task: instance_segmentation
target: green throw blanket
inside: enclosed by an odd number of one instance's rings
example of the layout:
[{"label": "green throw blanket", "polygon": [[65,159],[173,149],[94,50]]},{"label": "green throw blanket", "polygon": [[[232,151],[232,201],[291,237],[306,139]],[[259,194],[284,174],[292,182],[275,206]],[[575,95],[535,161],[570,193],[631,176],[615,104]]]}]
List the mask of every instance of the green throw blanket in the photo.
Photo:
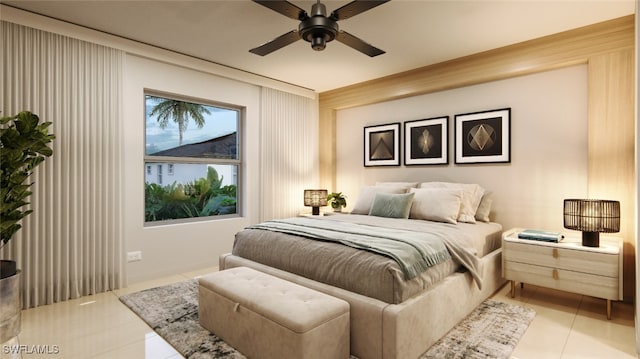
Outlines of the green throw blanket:
[{"label": "green throw blanket", "polygon": [[296,235],[318,240],[337,242],[355,248],[367,250],[392,258],[397,262],[403,272],[405,279],[410,280],[430,267],[452,258],[442,238],[435,234],[394,229],[333,221],[321,221],[305,218],[290,218],[286,219],[269,221],[248,227],[250,229],[262,229]]}]

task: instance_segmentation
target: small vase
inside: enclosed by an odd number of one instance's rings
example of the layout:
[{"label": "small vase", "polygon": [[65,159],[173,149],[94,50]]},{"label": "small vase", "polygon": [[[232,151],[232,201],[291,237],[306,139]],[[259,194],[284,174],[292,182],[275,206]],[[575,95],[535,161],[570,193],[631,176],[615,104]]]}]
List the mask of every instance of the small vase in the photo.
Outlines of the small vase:
[{"label": "small vase", "polygon": [[333,208],[333,211],[337,213],[341,213],[342,211],[342,207],[336,207],[338,208]]}]

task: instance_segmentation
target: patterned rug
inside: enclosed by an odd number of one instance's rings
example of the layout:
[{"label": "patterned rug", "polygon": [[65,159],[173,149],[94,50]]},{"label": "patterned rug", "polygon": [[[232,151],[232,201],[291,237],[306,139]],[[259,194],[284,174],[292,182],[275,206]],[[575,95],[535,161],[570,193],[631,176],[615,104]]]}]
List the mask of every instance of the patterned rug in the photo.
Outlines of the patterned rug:
[{"label": "patterned rug", "polygon": [[[187,359],[223,358],[227,359],[246,358],[243,355],[203,328],[198,323],[198,288],[196,279],[121,296],[120,300],[145,321],[154,330]],[[423,355],[420,359],[435,358],[457,359],[462,358],[474,359],[485,358],[508,358],[536,314],[532,309],[487,299]]]}]

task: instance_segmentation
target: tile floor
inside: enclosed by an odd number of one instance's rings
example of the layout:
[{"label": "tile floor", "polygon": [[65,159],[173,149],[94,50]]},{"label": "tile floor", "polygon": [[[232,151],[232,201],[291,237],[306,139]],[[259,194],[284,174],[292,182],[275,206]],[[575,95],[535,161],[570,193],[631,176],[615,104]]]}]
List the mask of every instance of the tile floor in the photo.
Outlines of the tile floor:
[{"label": "tile floor", "polygon": [[[176,351],[118,300],[120,295],[188,279],[218,270],[214,267],[133,285],[124,289],[23,311],[22,322],[22,331],[18,338],[2,345],[1,358],[21,358],[25,359],[46,358],[147,358],[151,359],[182,358]],[[518,286],[515,299],[510,297],[508,284],[494,294],[493,299],[522,305],[535,309],[537,314],[511,357],[522,359],[533,358],[537,359],[552,358],[562,359],[585,358],[637,358],[635,346],[634,314],[632,304],[614,303],[612,320],[607,320],[604,300],[527,285],[521,290]],[[20,356],[9,353],[17,345],[22,345]]]}]

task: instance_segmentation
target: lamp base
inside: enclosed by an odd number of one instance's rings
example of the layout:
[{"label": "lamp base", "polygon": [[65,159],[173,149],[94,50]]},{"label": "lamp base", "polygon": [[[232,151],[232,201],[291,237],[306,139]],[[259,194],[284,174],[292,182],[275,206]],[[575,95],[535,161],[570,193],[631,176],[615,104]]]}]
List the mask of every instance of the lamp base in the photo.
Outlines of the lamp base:
[{"label": "lamp base", "polygon": [[599,247],[599,232],[582,232],[582,245],[588,247]]},{"label": "lamp base", "polygon": [[312,209],[312,215],[319,215],[320,213],[319,207],[317,206],[313,206]]}]

